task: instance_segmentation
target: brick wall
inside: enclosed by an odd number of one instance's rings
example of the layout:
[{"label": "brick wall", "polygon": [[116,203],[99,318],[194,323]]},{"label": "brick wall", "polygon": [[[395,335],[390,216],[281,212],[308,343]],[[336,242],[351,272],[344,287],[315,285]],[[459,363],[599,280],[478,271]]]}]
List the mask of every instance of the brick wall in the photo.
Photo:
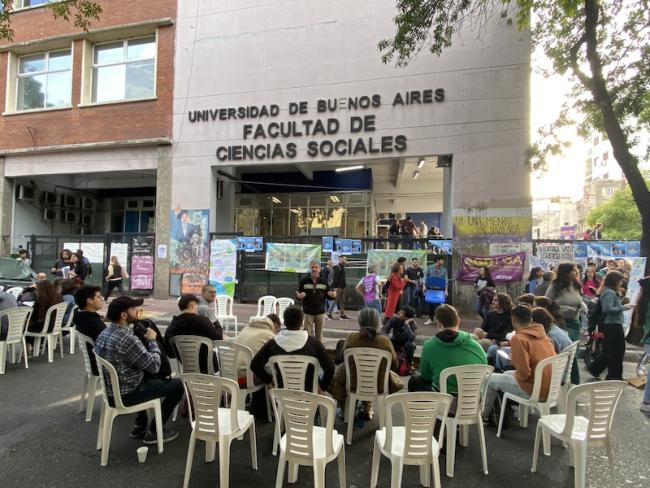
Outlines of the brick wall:
[{"label": "brick wall", "polygon": [[[83,40],[74,40],[73,56],[72,109],[67,109],[0,116],[0,148],[8,149],[102,142],[109,142],[162,137],[171,137],[175,29],[173,25],[159,28],[157,63],[156,100],[132,102],[84,107],[79,107],[81,90],[82,54]],[[115,0],[105,0],[101,2],[104,11],[99,22],[94,21],[89,29],[113,27],[167,17],[176,18],[176,0],[158,0],[154,2]],[[0,43],[0,48],[15,43],[67,35],[78,32],[71,23],[61,20],[54,20],[48,8],[36,8],[12,13],[11,20],[15,33],[13,41]],[[0,54],[0,112],[6,112],[6,85],[9,53],[5,51]],[[47,49],[39,48],[34,52],[41,52]]]}]

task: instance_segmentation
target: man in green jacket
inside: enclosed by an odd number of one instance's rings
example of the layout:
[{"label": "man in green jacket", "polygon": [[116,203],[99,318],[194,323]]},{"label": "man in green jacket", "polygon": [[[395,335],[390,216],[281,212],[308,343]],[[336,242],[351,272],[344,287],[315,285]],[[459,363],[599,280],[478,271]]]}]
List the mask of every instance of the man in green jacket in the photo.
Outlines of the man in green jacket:
[{"label": "man in green jacket", "polygon": [[[436,307],[435,316],[438,327],[443,329],[438,334],[427,341],[423,346],[420,361],[420,374],[411,376],[408,385],[408,391],[440,391],[439,379],[441,372],[446,368],[471,364],[487,364],[486,354],[481,346],[469,333],[459,330],[460,319],[455,308],[449,305],[444,304]],[[457,395],[457,382],[455,376],[448,379],[447,392],[453,395]]]}]

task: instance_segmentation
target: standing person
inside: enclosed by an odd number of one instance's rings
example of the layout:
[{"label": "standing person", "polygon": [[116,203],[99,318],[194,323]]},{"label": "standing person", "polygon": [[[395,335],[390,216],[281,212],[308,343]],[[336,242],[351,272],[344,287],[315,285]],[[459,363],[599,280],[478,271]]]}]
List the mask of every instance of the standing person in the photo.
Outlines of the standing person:
[{"label": "standing person", "polygon": [[395,238],[396,237],[400,234],[400,223],[398,219],[394,219],[390,226],[388,230],[389,237]]},{"label": "standing person", "polygon": [[543,283],[543,277],[544,271],[540,266],[532,268],[529,276],[527,282],[525,289],[526,293],[534,293],[537,287]]},{"label": "standing person", "polygon": [[69,275],[78,284],[83,284],[88,275],[88,269],[87,265],[83,262],[83,256],[77,252],[71,254],[71,260],[72,268]]},{"label": "standing person", "polygon": [[580,314],[583,309],[586,309],[581,296],[582,285],[579,280],[579,273],[574,263],[563,262],[559,264],[557,270],[557,276],[548,289],[545,296],[554,301],[558,306],[566,328],[569,335],[573,341],[580,340],[581,328]]},{"label": "standing person", "polygon": [[[641,341],[644,347],[646,355],[650,355],[650,275],[638,281],[641,288],[638,296],[632,322],[633,326],[643,328],[644,333]],[[648,368],[646,385],[645,385],[643,401],[640,406],[640,410],[646,414],[650,414],[650,368]]]},{"label": "standing person", "polygon": [[421,220],[420,225],[418,230],[419,232],[420,238],[426,238],[426,237],[428,234],[428,227],[424,220]]},{"label": "standing person", "polygon": [[408,279],[406,286],[407,303],[406,304],[414,309],[416,313],[416,317],[420,316],[421,295],[423,283],[424,273],[422,269],[419,265],[419,261],[416,257],[411,260],[411,266],[406,269],[406,275]]},{"label": "standing person", "polygon": [[535,288],[535,290],[530,290],[530,292],[536,296],[545,296],[546,292],[552,283],[555,279],[555,273],[552,271],[548,271],[543,273],[542,279],[542,283]]},{"label": "standing person", "polygon": [[601,223],[596,223],[593,230],[591,231],[590,236],[590,240],[601,240],[602,238],[602,234],[603,224]]},{"label": "standing person", "polygon": [[[162,354],[156,339],[156,331],[151,328],[147,328],[144,336],[146,345],[131,331],[130,325],[138,320],[138,308],[144,301],[124,296],[115,299],[109,304],[106,316],[111,324],[98,336],[95,347],[95,354],[113,365],[117,373],[122,400],[125,406],[130,406],[158,398],[162,399],[161,407],[163,425],[170,418],[175,407],[183,396],[183,386],[180,379],[163,379],[146,377],[144,373],[158,374],[162,363]],[[157,440],[154,420],[148,427],[146,412],[138,412],[130,437],[135,438],[144,438],[144,444],[155,444]],[[170,441],[178,437],[178,433],[163,427],[163,442]],[[113,387],[109,378],[104,376],[109,404],[113,403]]]},{"label": "standing person", "polygon": [[335,298],[340,312],[340,319],[346,319],[350,318],[345,313],[345,296],[346,280],[345,267],[347,263],[347,256],[343,255],[339,257],[339,262],[333,269],[332,287],[334,288],[335,294],[332,298]]},{"label": "standing person", "polygon": [[364,308],[371,308],[375,310],[380,314],[382,313],[380,297],[381,299],[381,284],[376,273],[376,266],[370,265],[368,268],[368,273],[360,280],[355,289],[363,298],[364,302]]},{"label": "standing person", "polygon": [[397,261],[391,268],[391,272],[388,278],[388,287],[387,298],[385,308],[385,320],[388,321],[395,313],[399,301],[406,283],[405,279],[402,277],[404,273],[404,266]]},{"label": "standing person", "polygon": [[618,293],[620,285],[624,278],[621,272],[615,271],[609,271],[605,277],[601,286],[599,299],[602,311],[602,324],[598,324],[600,332],[604,334],[603,348],[598,355],[589,365],[587,369],[594,378],[598,378],[603,371],[607,369],[607,380],[622,380],[623,368],[623,360],[625,352],[625,335],[623,327],[623,311],[630,309],[632,305],[623,305]]},{"label": "standing person", "polygon": [[489,310],[495,291],[495,284],[491,276],[489,268],[485,266],[481,266],[479,269],[479,274],[474,283],[475,290],[476,290],[476,303],[475,308],[477,313],[483,318],[484,318]]},{"label": "standing person", "polygon": [[[405,238],[411,240],[415,239],[417,232],[415,223],[413,221],[411,216],[407,216],[404,221],[402,225],[402,233]],[[408,243],[408,247],[413,249],[414,243]]]},{"label": "standing person", "polygon": [[82,249],[77,249],[76,253],[80,258],[84,265],[86,266],[87,270],[87,277],[92,277],[93,273],[92,272],[92,267],[90,262],[89,259],[84,256],[84,253]]},{"label": "standing person", "polygon": [[117,289],[121,297],[123,294],[123,279],[128,279],[129,275],[123,267],[120,264],[117,256],[111,256],[110,263],[107,268],[106,285],[103,297],[104,297],[105,302],[111,294],[113,289],[117,288]]},{"label": "standing person", "polygon": [[20,248],[18,252],[18,256],[16,259],[23,265],[28,267],[31,266],[31,262],[28,256],[28,253],[26,249],[25,249]]},{"label": "standing person", "polygon": [[332,291],[326,280],[321,277],[320,263],[316,261],[310,261],[310,274],[301,280],[296,296],[298,300],[302,300],[303,304],[304,320],[304,324],[308,334],[315,337],[320,342],[322,342],[322,334],[323,324],[326,311],[325,297],[336,298],[337,294]]},{"label": "standing person", "polygon": [[588,227],[582,235],[582,240],[586,241],[591,240],[592,229],[589,228]]},{"label": "standing person", "polygon": [[[331,288],[333,280],[333,261],[330,259],[328,259],[325,266],[321,270],[321,278],[323,278]],[[334,299],[330,299],[327,295],[325,299],[326,309],[326,320],[333,320],[332,313],[336,307],[336,303]]]},{"label": "standing person", "polygon": [[598,290],[600,286],[601,280],[597,274],[594,265],[588,265],[584,274],[582,282],[582,293],[584,296],[592,298],[596,296],[595,290]]},{"label": "standing person", "polygon": [[59,258],[51,269],[51,273],[57,277],[66,278],[71,269],[73,265],[71,261],[71,257],[72,253],[69,249],[63,249],[59,254]]},{"label": "standing person", "polygon": [[[445,261],[443,257],[438,257],[434,264],[427,266],[426,274],[426,278],[432,277],[444,279],[444,292],[446,298],[448,295],[448,274],[446,268],[444,267]],[[428,303],[428,307],[429,319],[423,325],[434,325],[434,317],[435,311],[439,304]]]}]

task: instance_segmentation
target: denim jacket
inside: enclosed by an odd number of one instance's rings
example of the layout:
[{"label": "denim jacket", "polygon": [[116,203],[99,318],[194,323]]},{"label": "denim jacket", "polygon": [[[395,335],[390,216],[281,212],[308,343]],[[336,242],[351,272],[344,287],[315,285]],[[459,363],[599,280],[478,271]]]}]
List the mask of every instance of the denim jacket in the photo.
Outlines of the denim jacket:
[{"label": "denim jacket", "polygon": [[623,306],[619,297],[612,289],[605,287],[599,298],[602,307],[603,315],[603,324],[623,324],[624,319],[623,316]]}]

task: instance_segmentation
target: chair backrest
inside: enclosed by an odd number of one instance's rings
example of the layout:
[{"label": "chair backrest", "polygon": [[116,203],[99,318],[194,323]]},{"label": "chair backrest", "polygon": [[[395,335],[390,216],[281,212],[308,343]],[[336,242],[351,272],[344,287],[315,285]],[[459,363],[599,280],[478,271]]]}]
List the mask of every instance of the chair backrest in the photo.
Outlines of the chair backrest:
[{"label": "chair backrest", "polygon": [[0,326],[5,319],[8,324],[7,335],[4,341],[9,344],[21,342],[32,312],[32,307],[14,307],[12,308],[6,309],[0,312]]},{"label": "chair backrest", "polygon": [[121,398],[119,379],[114,366],[109,362],[99,356],[93,351],[97,362],[99,374],[101,381],[101,388],[104,401],[106,407],[109,407],[108,398],[108,390],[107,379],[109,379],[113,397],[115,408],[121,409],[125,408]]},{"label": "chair backrest", "polygon": [[90,351],[94,350],[95,343],[92,339],[85,335],[77,332],[78,337],[79,349],[81,350],[84,361],[84,366],[85,370],[88,375],[93,375],[91,353]]},{"label": "chair backrest", "polygon": [[588,441],[593,442],[606,441],[609,435],[613,418],[617,404],[627,383],[625,381],[609,380],[582,384],[574,386],[569,390],[567,398],[567,416],[563,435],[569,436],[573,429],[579,398],[580,404],[584,404],[586,400],[589,405],[588,427],[586,433]]},{"label": "chair backrest", "polygon": [[447,368],[441,372],[439,381],[441,393],[447,393],[447,380],[452,376],[456,377],[458,388],[457,407],[455,417],[458,421],[467,420],[475,420],[481,411],[481,401],[484,389],[494,369],[491,365],[466,365]]},{"label": "chair backrest", "polygon": [[67,302],[62,302],[51,306],[47,311],[45,317],[44,324],[43,333],[47,332],[49,325],[52,321],[51,315],[54,314],[53,325],[54,323],[51,333],[56,335],[60,332],[63,325],[63,319],[68,306]]},{"label": "chair backrest", "polygon": [[12,287],[8,289],[7,288],[6,293],[11,293],[14,297],[14,298],[18,299],[19,295],[22,293],[23,289],[24,288],[18,287]]},{"label": "chair backrest", "polygon": [[277,298],[276,302],[277,306],[277,313],[279,317],[283,320],[283,314],[286,309],[290,306],[292,306],[296,303],[293,299],[286,297],[279,297],[281,298]]},{"label": "chair backrest", "polygon": [[286,430],[286,453],[288,462],[295,459],[313,462],[314,454],[314,447],[313,443],[314,437],[315,413],[320,407],[324,407],[326,414],[326,419],[321,419],[321,423],[325,420],[325,444],[326,456],[331,456],[333,452],[332,439],[336,403],[334,399],[313,393],[301,391],[282,389],[272,389],[270,393],[274,412],[277,420],[282,415]]},{"label": "chair backrest", "polygon": [[214,345],[216,350],[219,363],[219,373],[221,377],[228,378],[236,382],[238,382],[240,365],[245,363],[246,367],[246,375],[247,385],[249,388],[253,386],[253,375],[250,367],[250,363],[253,357],[252,349],[244,345],[238,344],[228,341],[214,341]]},{"label": "chair backrest", "polygon": [[215,314],[217,318],[222,317],[231,317],[233,314],[233,298],[228,295],[217,295],[214,303],[215,305]]},{"label": "chair backrest", "polygon": [[265,317],[271,313],[275,313],[276,301],[276,297],[271,295],[267,295],[259,298],[258,301],[258,309],[257,316]]},{"label": "chair backrest", "polygon": [[169,341],[178,360],[181,373],[201,373],[200,368],[201,346],[207,347],[207,359],[206,359],[208,374],[213,375],[215,374],[212,358],[212,352],[214,348],[215,341],[205,337],[190,335],[179,335],[171,338]]},{"label": "chair backrest", "polygon": [[551,368],[551,376],[548,394],[546,398],[545,403],[552,405],[556,403],[560,395],[562,382],[567,366],[567,364],[570,354],[569,352],[563,352],[557,355],[547,358],[539,362],[535,369],[535,376],[533,390],[530,399],[534,401],[540,401],[540,397],[543,379],[543,373],[546,368]]},{"label": "chair backrest", "polygon": [[425,279],[425,284],[427,288],[432,289],[437,289],[444,290],[446,287],[446,279],[441,277],[430,276]]},{"label": "chair backrest", "polygon": [[384,450],[392,451],[393,407],[398,404],[402,409],[405,426],[405,433],[403,458],[418,458],[431,460],[432,454],[432,439],[437,419],[443,419],[437,441],[440,447],[444,438],[445,419],[449,412],[453,397],[449,394],[434,392],[416,392],[412,393],[398,393],[387,396],[385,403],[385,424],[386,434]]},{"label": "chair backrest", "polygon": [[73,322],[75,313],[78,308],[78,307],[75,303],[71,308],[67,320],[65,324],[61,324],[63,329],[68,329],[74,325]]},{"label": "chair backrest", "polygon": [[570,345],[564,348],[561,352],[564,353],[566,352],[569,353],[569,358],[567,363],[565,375],[563,377],[563,382],[569,384],[571,376],[573,367],[574,359],[576,355],[578,346],[580,341],[575,341]]},{"label": "chair backrest", "polygon": [[269,364],[273,377],[273,381],[276,386],[280,385],[278,375],[279,371],[283,389],[304,391],[307,373],[311,366],[313,373],[313,382],[311,392],[318,393],[318,379],[320,367],[318,360],[314,356],[298,355],[280,355],[269,358]]},{"label": "chair backrest", "polygon": [[[346,375],[346,383],[348,390],[356,394],[360,399],[371,398],[379,395],[378,382],[378,377],[382,362],[385,364],[384,376],[381,380],[384,395],[388,393],[388,384],[390,368],[392,360],[391,354],[387,351],[377,348],[357,347],[344,350],[344,360]],[[353,365],[356,373],[356,385],[353,387],[351,366]]]},{"label": "chair backrest", "polygon": [[[182,373],[181,377],[188,398],[191,398],[192,407],[188,409],[193,428],[199,438],[204,437],[217,438],[220,434],[219,427],[219,410],[229,410],[230,425],[228,431],[232,432],[239,429],[237,410],[239,390],[237,382],[227,378],[196,373]],[[230,406],[226,408],[219,407],[224,399],[230,400]]]}]

